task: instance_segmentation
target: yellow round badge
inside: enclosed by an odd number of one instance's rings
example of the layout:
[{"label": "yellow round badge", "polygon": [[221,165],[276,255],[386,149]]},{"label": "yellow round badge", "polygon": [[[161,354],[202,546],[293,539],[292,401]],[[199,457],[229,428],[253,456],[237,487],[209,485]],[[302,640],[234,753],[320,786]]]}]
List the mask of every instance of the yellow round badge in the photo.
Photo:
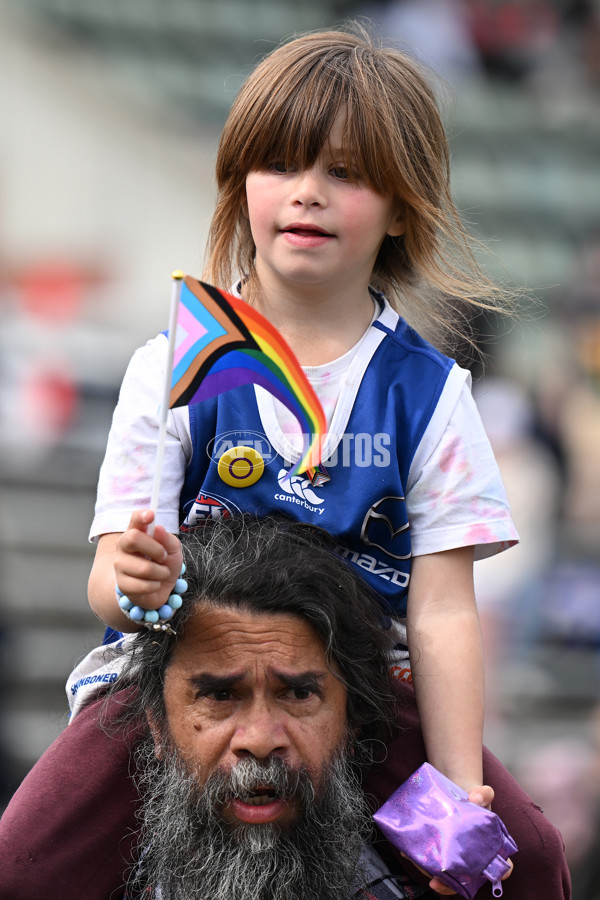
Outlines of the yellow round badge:
[{"label": "yellow round badge", "polygon": [[236,446],[223,453],[218,462],[218,475],[228,485],[241,488],[250,486],[258,481],[264,472],[264,461],[262,457],[254,448],[245,446]]}]

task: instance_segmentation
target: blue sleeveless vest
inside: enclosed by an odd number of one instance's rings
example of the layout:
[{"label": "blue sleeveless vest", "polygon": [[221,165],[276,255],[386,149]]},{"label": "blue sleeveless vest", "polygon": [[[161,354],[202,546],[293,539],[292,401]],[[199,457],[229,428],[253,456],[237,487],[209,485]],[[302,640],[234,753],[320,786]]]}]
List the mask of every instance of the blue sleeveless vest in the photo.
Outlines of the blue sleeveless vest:
[{"label": "blue sleeveless vest", "polygon": [[[386,615],[405,617],[411,562],[410,524],[404,499],[408,475],[416,450],[435,412],[454,362],[432,347],[400,318],[394,331],[377,320],[372,325],[384,334],[365,371],[354,401],[345,433],[341,436],[336,449],[324,463],[331,480],[321,487],[313,487],[304,475],[289,477],[290,462],[276,452],[264,431],[253,384],[244,386],[189,408],[193,455],[187,470],[180,501],[181,531],[191,530],[206,519],[249,511],[261,515],[280,514],[323,528],[337,537],[339,552],[355,566],[379,596]],[[251,447],[264,460],[263,474],[253,483],[238,487],[234,477],[227,484],[219,474],[218,461],[224,452],[240,446]]]}]

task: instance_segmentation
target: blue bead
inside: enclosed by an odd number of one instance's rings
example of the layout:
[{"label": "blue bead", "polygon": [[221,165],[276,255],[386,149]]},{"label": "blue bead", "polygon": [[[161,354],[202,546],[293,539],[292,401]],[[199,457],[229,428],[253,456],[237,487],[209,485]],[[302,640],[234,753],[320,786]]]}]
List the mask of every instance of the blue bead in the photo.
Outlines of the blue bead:
[{"label": "blue bead", "polygon": [[133,607],[134,604],[130,601],[128,597],[121,595],[118,602],[119,607],[126,612],[130,611]]},{"label": "blue bead", "polygon": [[169,606],[174,610],[179,609],[183,604],[183,600],[180,596],[176,594],[172,594],[167,601]]},{"label": "blue bead", "polygon": [[121,597],[124,596],[123,593],[118,586],[119,585],[115,585],[115,591],[117,595],[117,596]]},{"label": "blue bead", "polygon": [[173,591],[178,594],[184,593],[188,589],[188,584],[186,580],[180,577],[176,582],[174,586]]},{"label": "blue bead", "polygon": [[159,618],[159,614],[157,610],[149,610],[144,612],[144,621],[150,623],[154,623],[158,622]]},{"label": "blue bead", "polygon": [[182,576],[185,574],[186,570],[186,565],[183,561],[180,573],[180,576]]},{"label": "blue bead", "polygon": [[170,619],[173,615],[174,610],[167,604],[164,604],[158,611],[160,619],[165,620]]},{"label": "blue bead", "polygon": [[135,621],[140,621],[144,618],[145,610],[138,606],[134,606],[129,610],[128,614],[131,619]]}]

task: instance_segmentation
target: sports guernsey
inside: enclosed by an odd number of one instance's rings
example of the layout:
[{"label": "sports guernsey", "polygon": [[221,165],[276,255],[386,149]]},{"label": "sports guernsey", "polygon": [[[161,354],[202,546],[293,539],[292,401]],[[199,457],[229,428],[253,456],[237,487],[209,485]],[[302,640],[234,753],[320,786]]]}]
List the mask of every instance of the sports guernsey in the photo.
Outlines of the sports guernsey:
[{"label": "sports guernsey", "polygon": [[[340,552],[359,568],[384,602],[384,608],[395,616],[404,617],[411,562],[410,525],[407,514],[405,494],[412,463],[445,389],[446,403],[455,406],[465,374],[416,335],[401,319],[393,330],[378,320],[366,339],[371,346],[353,361],[345,394],[355,394],[354,402],[338,403],[325,446],[324,463],[331,481],[315,488],[304,475],[290,477],[290,465],[298,457],[269,415],[273,405],[267,394],[248,385],[217,397],[210,412],[201,403],[189,408],[193,454],[183,486],[180,511],[183,531],[194,527],[207,517],[253,510],[260,516],[276,512],[321,528],[337,536]],[[404,425],[396,435],[398,422]]]}]

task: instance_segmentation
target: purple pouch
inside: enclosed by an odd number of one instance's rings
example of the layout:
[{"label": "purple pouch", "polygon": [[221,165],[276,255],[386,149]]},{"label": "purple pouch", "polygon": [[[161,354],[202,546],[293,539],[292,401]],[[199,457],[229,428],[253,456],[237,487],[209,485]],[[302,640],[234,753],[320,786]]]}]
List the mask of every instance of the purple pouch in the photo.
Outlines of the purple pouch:
[{"label": "purple pouch", "polygon": [[386,838],[406,856],[432,876],[436,876],[461,896],[470,900],[487,880],[492,881],[494,897],[502,896],[501,878],[510,868],[506,858],[518,849],[499,817],[494,813],[469,801],[467,793],[426,762],[399,788],[374,815],[374,820]]}]

